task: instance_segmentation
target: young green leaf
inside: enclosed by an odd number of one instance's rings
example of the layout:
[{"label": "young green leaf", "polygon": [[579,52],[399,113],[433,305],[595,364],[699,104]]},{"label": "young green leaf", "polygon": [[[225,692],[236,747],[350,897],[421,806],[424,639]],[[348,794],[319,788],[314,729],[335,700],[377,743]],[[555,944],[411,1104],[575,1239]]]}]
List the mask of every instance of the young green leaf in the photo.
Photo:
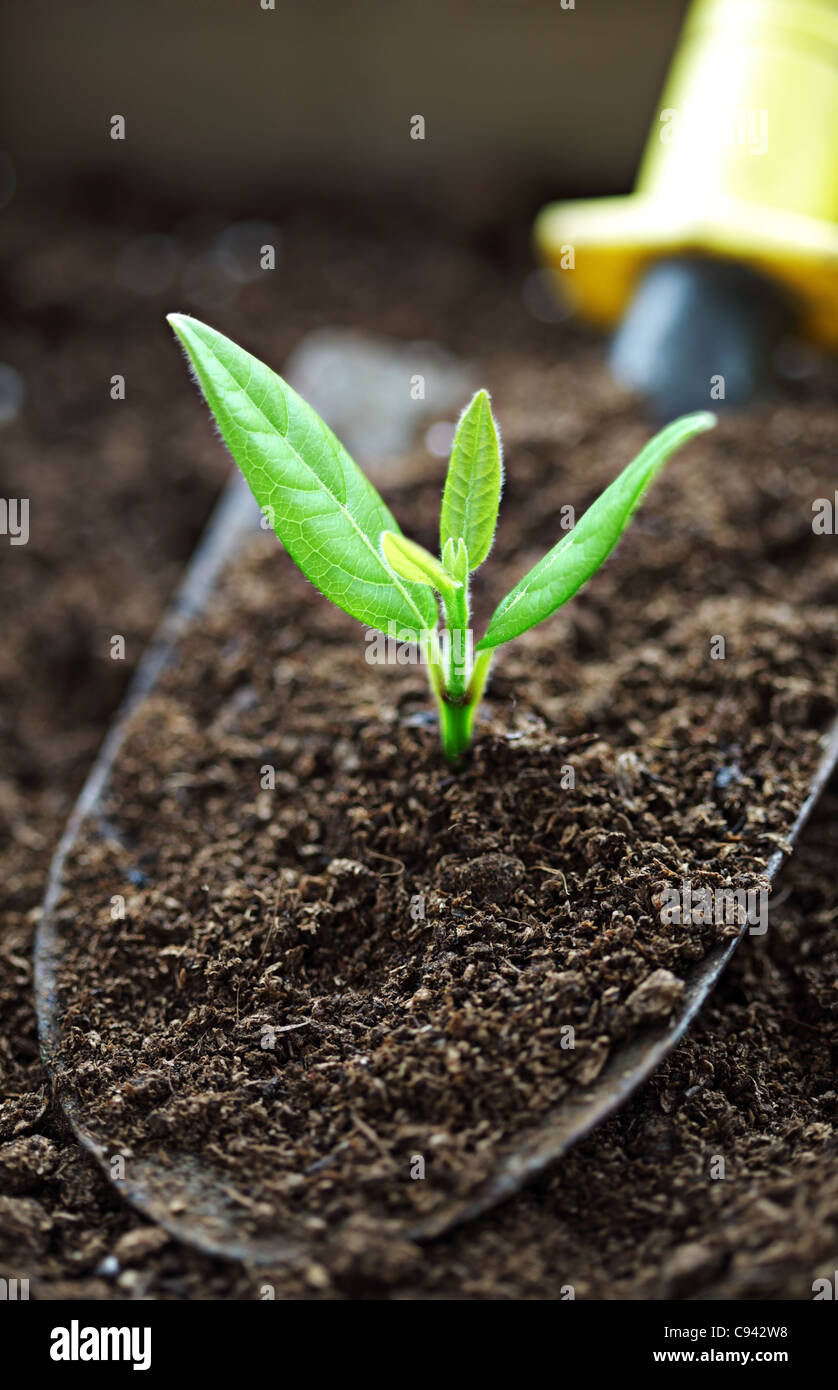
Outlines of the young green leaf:
[{"label": "young green leaf", "polygon": [[422,546],[400,534],[386,531],[381,536],[381,548],[385,559],[394,572],[404,579],[429,586],[444,595],[449,595],[461,586],[435,557]]},{"label": "young green leaf", "polygon": [[409,583],[393,574],[381,555],[381,533],[400,529],[382,499],[317,413],[267,366],[212,328],[190,317],[172,313],[168,320],[183,346],[226,443],[262,509],[272,518],[273,527],[294,561],[324,596],[361,622],[386,632],[391,622],[402,628],[433,628],[438,621],[435,597],[422,585]]},{"label": "young green leaf", "polygon": [[502,481],[502,460],[500,440],[492,413],[489,395],[485,390],[480,390],[460,417],[451,453],[444,490],[440,521],[440,548],[442,552],[450,538],[455,544],[461,538],[467,546],[470,570],[475,570],[485,559],[491,546],[498,514]]},{"label": "young green leaf", "polygon": [[461,583],[465,583],[469,572],[468,553],[465,543],[461,536],[457,542],[456,548],[452,537],[447,540],[443,548],[441,557],[443,565],[450,576]]},{"label": "young green leaf", "polygon": [[535,566],[527,573],[497,607],[485,635],[477,645],[476,651],[488,650],[511,640],[546,618],[572,597],[603,563],[622,535],[646,488],[676,450],[695,436],[715,425],[716,417],[708,412],[698,412],[675,421],[660,431],[588,509],[576,526]]},{"label": "young green leaf", "polygon": [[[325,596],[365,624],[388,632],[395,626],[402,641],[421,643],[438,712],[444,757],[458,769],[466,753],[495,648],[538,623],[576,593],[614,548],[650,482],[678,447],[717,422],[708,412],[685,417],[660,432],[589,509],[575,528],[526,575],[498,607],[471,660],[469,572],[485,560],[494,534],[502,480],[500,445],[487,392],[479,391],[461,417],[454,443],[444,492],[440,530],[441,560],[401,534],[388,508],[323,421],[277,374],[221,334],[188,316],[172,315],[168,319],[185,350],[225,440],[258,501],[292,558]],[[437,597],[442,595],[447,643],[439,641]]]}]

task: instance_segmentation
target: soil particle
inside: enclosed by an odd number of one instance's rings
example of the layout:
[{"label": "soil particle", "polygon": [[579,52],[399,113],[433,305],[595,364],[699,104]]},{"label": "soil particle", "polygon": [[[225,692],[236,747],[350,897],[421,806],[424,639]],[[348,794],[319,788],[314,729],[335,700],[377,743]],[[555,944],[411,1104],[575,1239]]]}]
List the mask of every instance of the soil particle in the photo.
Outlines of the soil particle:
[{"label": "soil particle", "polygon": [[117,1241],[113,1250],[113,1257],[120,1266],[142,1263],[147,1257],[159,1251],[169,1243],[170,1237],[167,1232],[159,1227],[144,1226],[128,1232]]},{"label": "soil particle", "polygon": [[52,1219],[37,1200],[29,1197],[12,1197],[0,1196],[0,1256],[13,1261],[21,1258],[36,1259],[45,1254],[53,1224]]},{"label": "soil particle", "polygon": [[684,983],[668,970],[660,969],[653,972],[630,994],[626,1002],[626,1007],[633,1018],[640,1023],[651,1023],[664,1020],[677,1006],[684,991]]},{"label": "soil particle", "polygon": [[662,1282],[666,1297],[679,1299],[686,1297],[702,1288],[723,1269],[727,1258],[723,1249],[715,1248],[695,1242],[680,1246],[667,1258],[662,1270]]},{"label": "soil particle", "polygon": [[33,1134],[0,1146],[0,1185],[7,1192],[13,1194],[26,1192],[30,1187],[37,1187],[42,1180],[53,1173],[58,1161],[58,1152],[54,1143],[43,1135]]}]

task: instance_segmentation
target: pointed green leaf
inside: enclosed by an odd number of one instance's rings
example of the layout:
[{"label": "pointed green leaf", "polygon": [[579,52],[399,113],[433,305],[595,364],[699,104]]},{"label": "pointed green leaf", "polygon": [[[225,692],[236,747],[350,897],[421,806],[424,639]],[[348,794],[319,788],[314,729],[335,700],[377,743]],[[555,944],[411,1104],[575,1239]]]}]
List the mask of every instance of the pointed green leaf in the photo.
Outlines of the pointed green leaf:
[{"label": "pointed green leaf", "polygon": [[422,546],[400,534],[384,532],[381,538],[381,549],[387,563],[400,577],[409,581],[430,586],[440,593],[446,595],[461,587],[460,583],[453,579],[440,562]]},{"label": "pointed green leaf", "polygon": [[382,531],[398,531],[398,526],[381,498],[318,414],[271,369],[212,328],[190,317],[174,313],[167,319],[181,342],[224,439],[261,508],[270,516],[277,534],[300,569],[327,598],[361,622],[387,632],[389,622],[408,628],[433,627],[437,621],[436,602],[425,588],[403,582],[385,564],[379,547]]},{"label": "pointed green leaf", "polygon": [[486,634],[476,647],[477,651],[486,650],[511,640],[546,618],[573,596],[601,565],[617,543],[641,500],[646,488],[676,450],[695,436],[715,425],[716,417],[708,412],[698,412],[675,421],[658,433],[589,508],[577,524],[515,587],[500,603],[490,621]]},{"label": "pointed green leaf", "polygon": [[444,550],[448,540],[463,540],[467,548],[470,568],[474,571],[485,559],[491,546],[497,519],[502,481],[502,457],[500,440],[492,413],[489,394],[481,389],[475,396],[460,418],[451,452],[442,503],[440,523],[440,550]]}]

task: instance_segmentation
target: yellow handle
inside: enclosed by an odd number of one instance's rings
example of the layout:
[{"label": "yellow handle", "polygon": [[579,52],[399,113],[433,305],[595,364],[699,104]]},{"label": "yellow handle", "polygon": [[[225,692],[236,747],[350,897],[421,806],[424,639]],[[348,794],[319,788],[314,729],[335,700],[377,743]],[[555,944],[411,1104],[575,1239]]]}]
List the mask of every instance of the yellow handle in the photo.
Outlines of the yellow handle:
[{"label": "yellow handle", "polygon": [[592,322],[608,327],[620,319],[647,264],[660,257],[697,252],[741,261],[780,284],[797,307],[798,330],[825,346],[838,347],[838,0],[696,0],[689,12],[651,130],[634,193],[629,197],[554,204],[544,209],[536,220],[535,237],[541,256],[557,273],[563,297]]},{"label": "yellow handle", "polygon": [[689,13],[660,103],[660,116],[651,132],[637,182],[638,194],[702,203],[722,195],[804,216],[838,222],[838,3],[834,0],[698,0]]}]

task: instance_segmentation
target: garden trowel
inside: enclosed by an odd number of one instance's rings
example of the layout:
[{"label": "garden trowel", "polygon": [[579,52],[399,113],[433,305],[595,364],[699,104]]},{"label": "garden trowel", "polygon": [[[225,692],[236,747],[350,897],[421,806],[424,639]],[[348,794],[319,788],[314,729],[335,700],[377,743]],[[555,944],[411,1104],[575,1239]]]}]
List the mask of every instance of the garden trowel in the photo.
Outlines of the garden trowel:
[{"label": "garden trowel", "polygon": [[[182,638],[190,627],[211,612],[214,590],[225,568],[260,524],[261,514],[237,471],[219,504],[173,603],[137,672],[130,691],[79,798],[51,867],[36,944],[36,996],[42,1057],[54,1089],[80,1143],[93,1155],[122,1197],[177,1238],[209,1254],[264,1264],[306,1261],[306,1247],[299,1237],[280,1229],[255,1236],[242,1229],[242,1210],[230,1192],[230,1183],[194,1156],[158,1145],[147,1155],[134,1154],[124,1174],[116,1178],[111,1164],[113,1145],[108,1127],[92,1121],[83,1089],[60,1060],[62,1034],[69,1022],[62,991],[67,942],[60,909],[65,892],[65,866],[85,827],[105,843],[115,832],[107,814],[107,789],[132,716],[140,702],[155,694],[160,677],[180,659]],[[677,1009],[663,1027],[647,1027],[614,1050],[600,1074],[499,1145],[484,1181],[418,1221],[389,1228],[391,1235],[429,1241],[493,1208],[563,1157],[573,1145],[617,1111],[649,1077],[686,1032],[749,927],[746,920],[738,936],[718,943],[688,971]],[[785,845],[774,852],[764,874],[773,886],[789,849],[799,836],[818,797],[838,764],[838,723],[823,742],[821,759]]]},{"label": "garden trowel", "polygon": [[535,240],[563,300],[591,323],[614,331],[610,363],[616,379],[647,397],[655,413],[665,419],[709,404],[742,404],[770,385],[774,351],[782,335],[793,334],[829,351],[838,348],[838,3],[834,0],[696,0],[688,13],[632,195],[546,206],[536,221]]}]

